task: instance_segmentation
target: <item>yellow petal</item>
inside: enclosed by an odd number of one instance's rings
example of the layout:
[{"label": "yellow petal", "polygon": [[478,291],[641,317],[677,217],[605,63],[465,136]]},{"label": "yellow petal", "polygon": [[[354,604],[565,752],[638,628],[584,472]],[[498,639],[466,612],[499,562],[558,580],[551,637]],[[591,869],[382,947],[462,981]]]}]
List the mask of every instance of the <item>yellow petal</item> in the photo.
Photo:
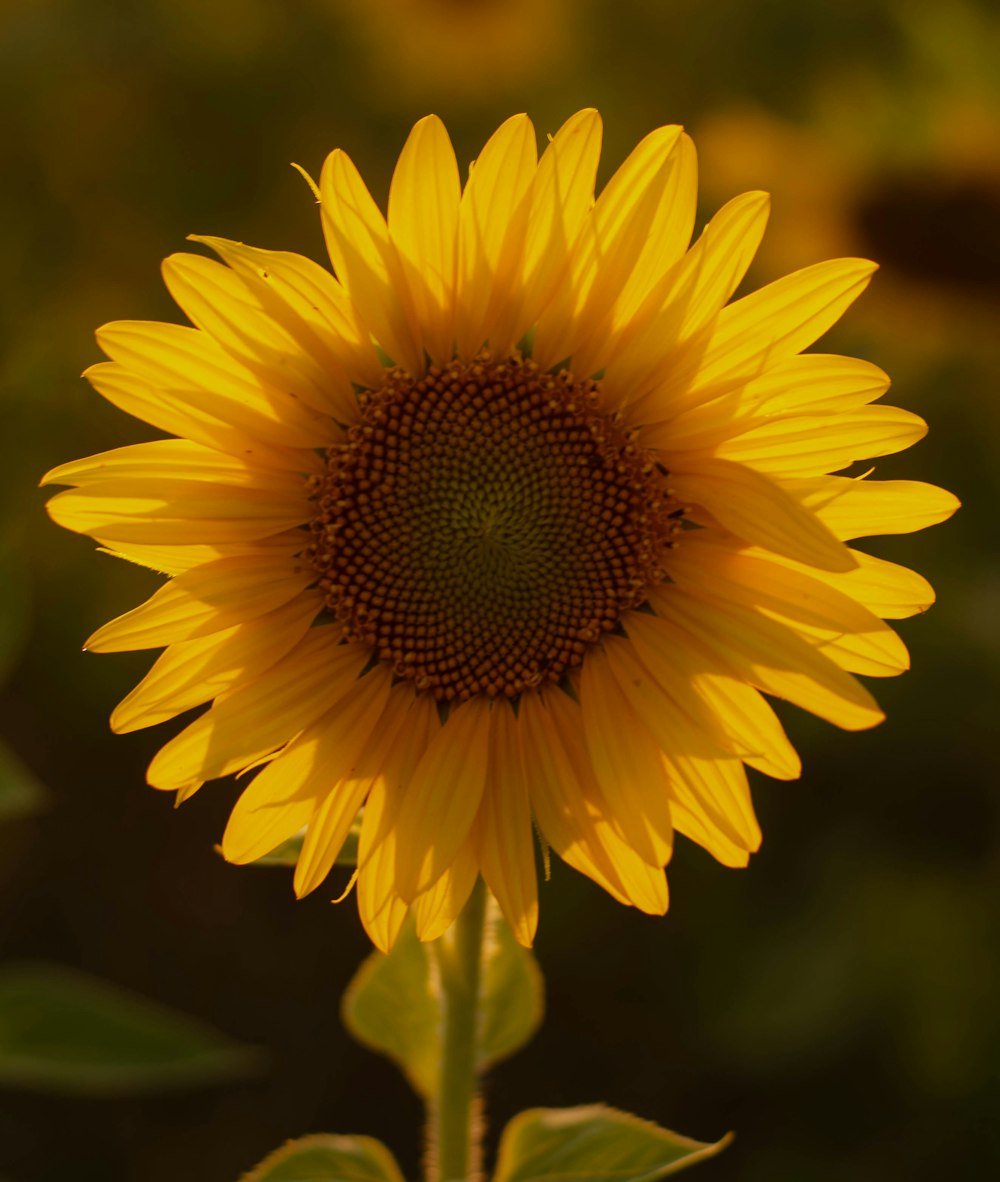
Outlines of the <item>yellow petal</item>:
[{"label": "yellow petal", "polygon": [[714,749],[696,729],[691,727],[638,658],[630,641],[612,636],[602,642],[608,665],[622,695],[627,697],[634,713],[660,748],[669,779],[671,803],[677,795],[690,811],[701,817],[710,829],[718,829],[728,841],[745,850],[755,850],[760,844],[760,831],[754,815],[744,772],[740,760]]},{"label": "yellow petal", "polygon": [[748,383],[743,390],[743,400],[761,414],[785,414],[795,411],[810,413],[839,413],[855,409],[879,399],[890,387],[890,377],[878,367],[861,359],[834,355],[809,353],[791,357],[770,367],[759,377]]},{"label": "yellow petal", "polygon": [[[293,376],[277,361],[277,372],[264,374],[260,366],[255,369],[223,348],[207,331],[161,322],[119,321],[102,326],[95,335],[101,348],[111,359],[158,391],[159,397],[191,415],[201,411],[266,442],[296,448],[311,448],[341,439],[341,433],[326,413],[293,394],[288,388]],[[167,274],[178,273],[178,283],[194,283],[187,271],[201,264],[213,268],[212,274],[228,275],[231,283],[239,282],[227,269],[210,260],[188,255],[178,256],[164,264]],[[193,261],[185,270],[176,261],[179,257]],[[280,341],[271,347],[279,350]]]},{"label": "yellow petal", "polygon": [[717,659],[669,621],[644,612],[632,612],[625,618],[626,630],[639,658],[655,679],[705,731],[708,737],[756,769],[778,779],[796,779],[801,773],[801,763],[773,710],[753,687],[723,672]]},{"label": "yellow petal", "polygon": [[309,590],[285,605],[248,622],[200,638],[174,643],[159,657],[143,680],[123,700],[111,715],[111,728],[117,733],[125,733],[158,724],[224,693],[240,682],[255,678],[277,662],[301,640],[323,605],[320,596]]},{"label": "yellow petal", "polygon": [[612,325],[614,331],[629,322],[654,292],[662,293],[666,276],[676,274],[675,265],[688,249],[695,221],[697,189],[697,163],[694,145],[690,137],[682,133],[677,137],[676,145],[669,155],[658,206],[646,239],[616,303]]},{"label": "yellow petal", "polygon": [[679,500],[702,506],[727,529],[746,541],[816,567],[837,571],[852,569],[856,561],[818,514],[811,512],[777,483],[749,467],[723,459],[680,456],[667,458],[672,465],[671,482]]},{"label": "yellow petal", "polygon": [[[595,775],[591,759],[585,743],[580,705],[560,689],[547,694],[548,724],[541,737],[542,742],[550,741],[568,755],[574,777],[562,787],[564,798],[574,797],[573,784],[579,789],[579,798],[588,815],[587,834],[592,831],[611,864],[614,883],[620,882],[623,895],[627,901],[649,914],[664,914],[670,901],[663,867],[649,865],[622,835],[616,818],[609,814]],[[599,881],[585,862],[579,865],[568,857],[569,863]],[[616,891],[602,883],[617,898]]]},{"label": "yellow petal", "polygon": [[672,825],[670,820],[668,786],[655,743],[637,721],[613,675],[605,652],[595,646],[585,655],[580,685],[580,700],[585,738],[597,783],[606,802],[607,809],[625,839],[648,864],[662,867],[669,860],[672,849]]},{"label": "yellow petal", "polygon": [[683,362],[689,369],[701,352],[722,306],[736,288],[753,259],[767,223],[770,200],[765,192],[749,192],[731,200],[712,218],[692,249],[662,277],[630,320],[623,323],[610,355],[603,359],[608,368],[602,386],[610,406],[632,405],[637,422],[665,417],[662,400],[651,403],[647,414],[649,397]]},{"label": "yellow petal", "polygon": [[451,927],[465,905],[479,875],[478,861],[471,847],[467,844],[458,849],[452,862],[430,888],[415,899],[413,906],[417,935],[423,941],[428,942],[438,939]]},{"label": "yellow petal", "polygon": [[901,480],[885,481],[856,480],[843,477],[829,476],[816,478],[781,478],[782,486],[839,538],[846,540],[880,534],[910,533],[947,520],[960,506],[959,500],[948,491],[922,482]]},{"label": "yellow petal", "polygon": [[161,749],[150,765],[146,778],[153,787],[172,790],[196,779],[208,780],[239,771],[286,744],[306,727],[351,692],[369,655],[363,646],[339,643],[339,628],[316,627],[281,662],[252,683],[238,689],[220,701]]},{"label": "yellow petal", "polygon": [[390,823],[388,836],[377,843],[374,849],[362,856],[362,846],[365,841],[365,831],[383,828],[390,793],[384,781],[377,780],[373,783],[366,805],[359,846],[357,895],[360,916],[366,931],[377,948],[386,954],[394,944],[409,908],[395,890],[395,831]]},{"label": "yellow petal", "polygon": [[586,109],[570,117],[552,138],[539,161],[532,192],[523,263],[525,301],[519,326],[521,334],[536,322],[541,311],[553,296],[569,265],[570,252],[594,201],[594,186],[602,139],[602,122],[597,110]]},{"label": "yellow petal", "polygon": [[[817,571],[810,568],[805,572],[827,583],[856,600],[882,619],[902,619],[921,613],[935,602],[934,589],[921,575],[907,568],[856,550],[851,551],[859,565],[854,571],[840,573]],[[799,569],[798,564],[771,556],[771,560]]]},{"label": "yellow petal", "polygon": [[905,646],[892,629],[854,599],[806,573],[769,560],[766,555],[754,556],[726,544],[705,542],[697,538],[677,551],[670,573],[675,583],[697,594],[700,589],[709,589],[712,595],[749,606],[780,622],[785,623],[846,670],[874,676],[896,675],[910,666]]},{"label": "yellow petal", "polygon": [[671,341],[684,341],[711,324],[741,282],[757,251],[769,218],[770,198],[766,192],[750,191],[730,200],[710,220],[695,245],[666,277],[663,286],[655,292],[653,306],[661,309],[660,314],[647,331],[647,335]]},{"label": "yellow petal", "polygon": [[749,863],[750,851],[733,842],[717,827],[712,824],[705,814],[692,803],[688,803],[681,785],[672,797],[671,809],[675,830],[702,847],[723,865],[732,868],[743,868]]},{"label": "yellow petal", "polygon": [[282,556],[254,555],[222,559],[199,566],[181,574],[159,589],[143,604],[103,626],[89,638],[85,647],[96,652],[126,651],[165,645],[208,635],[266,614],[295,598],[312,582],[315,576],[301,561]]},{"label": "yellow petal", "polygon": [[416,694],[411,683],[403,681],[394,687],[384,717],[384,729],[372,744],[382,753],[378,766],[369,769],[378,773],[390,792],[383,825],[366,824],[359,847],[359,865],[363,865],[367,851],[376,849],[381,840],[392,832],[398,821],[399,806],[418,765],[443,729],[436,702],[428,695]]},{"label": "yellow petal", "polygon": [[515,343],[511,338],[519,321],[522,292],[520,281],[537,153],[534,128],[526,115],[515,115],[504,122],[490,138],[473,165],[462,196],[459,214],[456,314],[456,344],[459,357],[471,358],[488,338],[494,353],[501,353]]},{"label": "yellow petal", "polygon": [[371,333],[391,359],[415,375],[423,369],[423,350],[416,315],[405,279],[403,267],[382,215],[350,158],[339,149],[327,156],[321,175],[321,215],[328,249],[337,275]]},{"label": "yellow petal", "polygon": [[795,355],[770,368],[759,377],[727,393],[692,407],[666,422],[646,428],[643,438],[672,451],[679,448],[687,450],[713,449],[743,432],[778,418],[799,414],[832,415],[854,412],[882,396],[890,385],[889,377],[875,365],[853,358],[816,354]]},{"label": "yellow petal", "polygon": [[392,680],[384,670],[379,669],[362,678],[348,696],[290,745],[288,749],[257,777],[272,776],[274,793],[284,793],[284,781],[281,765],[300,749],[313,748],[311,769],[301,782],[300,792],[326,794],[309,825],[296,867],[294,885],[296,896],[302,897],[317,887],[330,871],[374,780],[361,774],[360,764],[388,700]]},{"label": "yellow petal", "polygon": [[135,542],[154,545],[254,541],[304,523],[311,516],[304,483],[300,491],[280,493],[254,487],[237,487],[192,480],[160,478],[137,478],[124,482],[109,479],[59,493],[48,502],[47,510],[54,521],[66,528],[110,541]]},{"label": "yellow petal", "polygon": [[[539,694],[524,694],[520,704],[518,721],[526,773],[531,790],[532,807],[546,840],[567,863],[591,878],[621,902],[631,901],[599,834],[600,814],[590,804],[574,763],[561,741],[560,730],[549,709],[549,701],[556,696],[564,696],[560,690],[549,690]],[[577,764],[590,761],[585,753]],[[575,734],[579,735],[580,721],[577,717]]]},{"label": "yellow petal", "polygon": [[362,759],[362,773],[375,775],[365,809],[358,850],[358,904],[362,922],[376,946],[386,952],[393,945],[408,908],[396,889],[395,867],[398,814],[404,787],[435,733],[441,729],[436,704],[428,695],[416,695],[410,683],[400,682],[392,687],[386,706]]},{"label": "yellow petal", "polygon": [[458,211],[461,197],[461,184],[454,150],[445,127],[438,117],[429,115],[415,124],[398,159],[390,189],[388,208],[388,229],[399,255],[421,329],[425,348],[434,360],[444,364],[452,358],[456,272]]},{"label": "yellow petal", "polygon": [[346,409],[357,408],[350,390],[350,382],[368,385],[378,384],[383,371],[382,365],[352,302],[335,278],[326,270],[311,260],[295,253],[265,250],[217,237],[190,235],[191,239],[210,247],[238,274],[259,306],[277,321],[304,351],[332,377],[337,376],[336,387],[339,405],[341,391],[348,395]]},{"label": "yellow petal", "polygon": [[[657,129],[640,142],[604,188],[582,226],[573,249],[567,278],[539,319],[532,354],[544,369],[572,356],[610,323],[615,305],[642,254],[656,220],[671,169],[670,159],[681,137],[681,127],[671,126]],[[587,363],[575,366],[581,376],[587,372]]]},{"label": "yellow petal", "polygon": [[730,672],[769,693],[788,700],[844,729],[857,730],[877,725],[885,717],[866,688],[786,627],[744,606],[703,595],[697,598],[673,586],[652,591],[650,599],[657,613],[693,635],[715,655]]},{"label": "yellow petal", "polygon": [[262,383],[285,392],[293,399],[321,414],[333,412],[344,407],[350,386],[345,375],[319,363],[305,352],[283,325],[257,300],[235,272],[220,263],[200,255],[177,253],[166,258],[160,266],[164,281],[174,300],[196,326],[216,341],[226,353],[251,372]]},{"label": "yellow petal", "polygon": [[255,779],[242,793],[227,824],[221,845],[224,857],[231,863],[240,865],[254,862],[298,834],[310,821],[317,811],[316,797],[295,796],[269,807],[260,807]]},{"label": "yellow petal", "polygon": [[401,896],[410,902],[433,885],[450,865],[467,839],[484,791],[487,773],[490,703],[483,699],[473,699],[452,709],[445,724],[434,737],[412,775],[399,813],[398,828],[405,837],[397,846],[397,886]]},{"label": "yellow petal", "polygon": [[854,412],[843,412],[820,416],[804,414],[778,418],[753,426],[719,446],[716,453],[719,457],[746,464],[763,473],[790,476],[808,476],[831,472],[848,466],[856,460],[891,454],[906,449],[927,434],[927,425],[921,418],[907,411],[887,406],[865,406]]},{"label": "yellow petal", "polygon": [[261,468],[236,457],[185,439],[169,439],[131,445],[60,465],[42,477],[41,485],[64,484],[79,487],[112,480],[131,481],[137,479],[164,477],[169,479],[202,480],[238,487],[250,487],[283,493],[301,494],[304,480],[304,473]]},{"label": "yellow petal", "polygon": [[[293,424],[292,429],[276,427],[273,442],[265,442],[270,433],[270,421],[255,407],[249,408],[233,401],[221,402],[213,391],[193,388],[179,391],[175,389],[165,390],[116,362],[93,364],[83,375],[101,396],[123,411],[168,433],[185,437],[258,466],[303,472],[316,470],[315,457],[309,453],[324,440],[311,428],[305,432]],[[337,430],[331,421],[331,442],[337,437]]]},{"label": "yellow petal", "polygon": [[229,543],[209,545],[157,546],[136,543],[110,542],[98,536],[95,540],[102,543],[102,552],[151,569],[166,575],[180,574],[197,566],[227,557],[283,555],[290,561],[302,551],[302,532],[294,529],[264,539],[241,543]]},{"label": "yellow petal", "polygon": [[877,265],[862,259],[840,259],[813,265],[769,284],[723,309],[709,338],[675,360],[674,372],[657,388],[655,399],[661,415],[649,418],[668,417],[684,406],[697,404],[761,375],[769,367],[809,346],[833,325],[868,285]]},{"label": "yellow petal", "polygon": [[538,921],[538,900],[533,829],[527,782],[520,748],[519,727],[513,711],[505,701],[498,701],[491,714],[489,771],[477,823],[480,839],[480,858],[482,874],[518,941],[528,948],[532,945]]}]

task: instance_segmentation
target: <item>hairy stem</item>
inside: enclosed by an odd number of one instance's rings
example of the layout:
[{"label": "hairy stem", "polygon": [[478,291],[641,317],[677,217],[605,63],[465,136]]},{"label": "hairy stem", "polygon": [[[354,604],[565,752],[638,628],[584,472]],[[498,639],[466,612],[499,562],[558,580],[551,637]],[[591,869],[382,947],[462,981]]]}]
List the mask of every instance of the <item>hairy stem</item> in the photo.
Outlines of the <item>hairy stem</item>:
[{"label": "hairy stem", "polygon": [[432,1182],[469,1182],[480,1177],[482,1132],[476,1058],[481,968],[483,956],[487,894],[484,882],[479,879],[464,909],[451,930],[434,943],[442,994],[441,1068],[437,1095],[429,1107],[429,1176]]}]

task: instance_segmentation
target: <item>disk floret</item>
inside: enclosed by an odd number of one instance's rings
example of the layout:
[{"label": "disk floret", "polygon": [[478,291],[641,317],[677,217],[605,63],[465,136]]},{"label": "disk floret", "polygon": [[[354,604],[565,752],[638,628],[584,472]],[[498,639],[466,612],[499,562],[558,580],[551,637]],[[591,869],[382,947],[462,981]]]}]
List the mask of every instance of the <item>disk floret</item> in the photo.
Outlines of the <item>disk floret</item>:
[{"label": "disk floret", "polygon": [[360,417],[341,446],[328,450],[326,473],[313,481],[312,543],[307,552],[330,610],[344,623],[348,638],[371,645],[380,660],[439,700],[517,694],[561,678],[626,611],[643,603],[649,583],[664,578],[660,560],[680,529],[683,511],[667,488],[666,472],[636,442],[618,418],[601,410],[597,382],[576,380],[569,371],[544,372],[517,354],[497,360],[484,352],[473,360],[432,367],[419,379],[400,369],[389,370],[381,387],[360,394]]}]

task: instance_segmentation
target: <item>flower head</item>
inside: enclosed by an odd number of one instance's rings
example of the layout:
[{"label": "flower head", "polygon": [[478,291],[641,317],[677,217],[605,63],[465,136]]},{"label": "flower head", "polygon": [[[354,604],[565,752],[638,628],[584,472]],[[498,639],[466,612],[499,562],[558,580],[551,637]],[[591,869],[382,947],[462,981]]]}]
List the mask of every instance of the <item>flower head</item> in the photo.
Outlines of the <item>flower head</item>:
[{"label": "flower head", "polygon": [[918,529],[948,517],[957,501],[930,485],[841,473],[857,460],[901,450],[924,435],[924,422],[906,411],[875,404],[889,380],[864,360],[804,352],[867,286],[874,265],[855,258],[814,265],[729,304],[762,236],[769,202],[756,191],[729,201],[689,247],[695,212],[695,149],[678,126],[647,135],[594,201],[601,124],[594,110],[571,117],[537,159],[534,129],[523,115],[506,121],[484,147],[464,187],[446,130],[433,116],[417,123],[398,159],[385,219],[347,156],[335,150],[321,173],[321,213],[335,275],[303,257],[202,237],[223,262],[185,253],[165,261],[166,285],[194,325],[114,322],[97,335],[110,360],[87,371],[95,388],[116,405],[174,436],[60,466],[46,480],[76,486],[50,501],[52,518],[122,556],[174,576],[144,604],[100,629],[87,644],[99,652],[167,646],[146,677],[112,715],[116,731],[143,728],[210,702],[151,762],[149,783],[185,798],[213,778],[258,768],[235,806],[222,843],[230,862],[253,862],[304,828],[294,887],[302,895],[325,879],[362,805],[357,884],[361,916],[375,943],[387,948],[411,906],[423,939],[441,934],[482,872],[522,942],[531,943],[537,919],[534,827],[560,856],[623,902],[662,914],[674,831],[687,835],[728,866],[743,866],[760,842],[744,766],[789,780],[801,765],[763,693],[786,699],[848,730],[873,726],[883,714],[853,674],[894,675],[907,667],[906,649],[885,621],[923,611],[934,595],[921,576],[846,545],[856,537]]}]

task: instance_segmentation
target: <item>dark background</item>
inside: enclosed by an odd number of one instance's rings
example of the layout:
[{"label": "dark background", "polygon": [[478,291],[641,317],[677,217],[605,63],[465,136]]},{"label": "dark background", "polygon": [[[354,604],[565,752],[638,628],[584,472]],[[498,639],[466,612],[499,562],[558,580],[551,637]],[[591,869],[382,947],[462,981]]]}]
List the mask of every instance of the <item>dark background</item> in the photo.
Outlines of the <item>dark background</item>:
[{"label": "dark background", "polygon": [[527,109],[543,137],[580,106],[598,105],[607,125],[603,178],[641,136],[663,122],[685,122],[700,149],[704,214],[743,188],[773,191],[772,227],[752,277],[755,284],[833,254],[865,254],[884,264],[871,290],[821,347],[866,356],[894,374],[893,400],[928,418],[930,439],[877,471],[943,483],[966,503],[953,522],[930,532],[872,543],[873,552],[920,568],[938,588],[939,605],[899,628],[913,653],[912,673],[874,687],[889,717],[875,732],[848,735],[781,708],[807,768],[800,783],[754,782],[765,842],[747,872],[728,871],[687,843],[671,865],[672,912],[660,921],[624,909],[558,862],[544,888],[537,951],[548,981],[549,1017],[535,1043],[492,1076],[487,1101],[494,1134],[518,1108],[604,1100],[703,1140],[736,1129],[735,1144],[696,1174],[706,1182],[862,1182],[1000,1177],[998,761],[1000,355],[995,342],[1000,296],[1000,19],[986,2],[546,0],[145,0],[0,0],[0,400],[2,593],[0,734],[48,792],[44,811],[0,826],[0,955],[72,965],[175,1007],[269,1053],[269,1065],[254,1078],[198,1090],[112,1100],[0,1092],[0,1172],[15,1182],[229,1182],[284,1139],[312,1131],[365,1132],[387,1140],[412,1178],[419,1156],[419,1107],[390,1065],[351,1044],[338,1023],[339,994],[368,948],[352,902],[332,909],[329,887],[296,904],[287,870],[226,867],[213,851],[237,789],[220,782],[174,813],[169,798],[144,787],[144,766],[171,728],[112,738],[106,715],[148,666],[148,654],[96,658],[79,650],[93,628],[148,596],[158,580],[49,525],[36,480],[50,465],[154,434],[103,403],[76,374],[99,358],[91,331],[111,318],[180,318],[158,280],[158,261],[196,231],[324,257],[315,203],[288,161],[317,173],[327,150],[346,147],[381,201],[409,125],[431,109],[445,118],[464,162],[507,114]]}]

